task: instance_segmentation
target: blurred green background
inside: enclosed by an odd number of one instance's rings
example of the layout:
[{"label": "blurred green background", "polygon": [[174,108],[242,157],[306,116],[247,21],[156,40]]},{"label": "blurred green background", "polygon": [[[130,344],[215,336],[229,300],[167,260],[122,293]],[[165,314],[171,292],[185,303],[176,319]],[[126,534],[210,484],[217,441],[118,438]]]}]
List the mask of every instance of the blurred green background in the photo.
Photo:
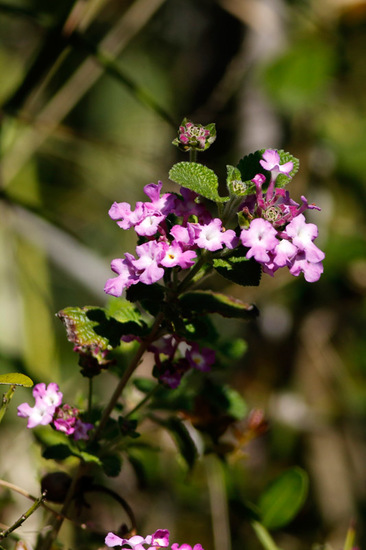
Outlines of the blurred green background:
[{"label": "blurred green background", "polygon": [[[285,149],[300,159],[300,171],[291,185],[291,196],[297,200],[303,195],[323,209],[308,216],[319,225],[318,246],[326,252],[324,276],[314,285],[278,271],[273,279],[265,275],[259,288],[226,287],[227,293],[256,303],[262,313],[257,324],[247,325],[230,324],[226,332],[247,338],[248,352],[229,372],[230,381],[245,398],[249,408],[264,408],[271,429],[247,449],[248,457],[225,470],[226,490],[217,465],[199,465],[189,478],[170,447],[171,460],[148,457],[147,485],[138,493],[133,473],[127,469],[114,484],[123,487],[125,496],[137,509],[143,532],[169,526],[180,541],[201,542],[206,550],[230,550],[226,539],[218,541],[211,523],[224,533],[230,523],[232,550],[260,548],[241,510],[246,499],[255,500],[259,490],[285,468],[299,463],[310,475],[310,494],[302,512],[288,527],[275,535],[282,550],[322,548],[325,543],[340,549],[351,519],[356,520],[360,547],[366,547],[366,426],[366,222],[366,185],[363,165],[366,161],[366,2],[353,0],[6,0],[0,2],[0,100],[1,106],[0,239],[0,373],[22,371],[36,382],[58,381],[69,401],[86,390],[80,383],[76,359],[55,312],[68,305],[105,304],[104,283],[110,277],[109,262],[134,246],[134,235],[120,231],[107,215],[111,202],[143,200],[143,185],[162,179],[167,190],[175,189],[167,176],[171,165],[185,157],[170,144],[183,116],[200,123],[216,122],[218,138],[203,160],[225,181],[225,164],[235,164],[243,155],[265,147]],[[0,476],[37,493],[39,470],[47,471],[15,413],[16,405],[30,396],[30,390],[18,390],[0,437]],[[14,496],[0,491],[0,521],[6,523],[16,516]],[[109,396],[114,379],[105,374],[99,391]]]}]

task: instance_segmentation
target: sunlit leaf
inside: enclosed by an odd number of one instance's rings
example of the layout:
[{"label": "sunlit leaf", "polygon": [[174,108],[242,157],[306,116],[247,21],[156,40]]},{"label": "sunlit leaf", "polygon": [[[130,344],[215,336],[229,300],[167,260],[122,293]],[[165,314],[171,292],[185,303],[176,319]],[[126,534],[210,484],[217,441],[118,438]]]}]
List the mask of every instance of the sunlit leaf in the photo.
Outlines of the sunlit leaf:
[{"label": "sunlit leaf", "polygon": [[12,385],[28,387],[32,387],[33,385],[33,381],[27,376],[20,373],[9,373],[1,375],[0,376],[0,384]]},{"label": "sunlit leaf", "polygon": [[218,179],[215,173],[207,167],[201,164],[193,162],[181,162],[174,165],[169,172],[169,178],[176,183],[197,193],[206,198],[216,202],[226,202],[230,197],[220,197],[218,193]]}]

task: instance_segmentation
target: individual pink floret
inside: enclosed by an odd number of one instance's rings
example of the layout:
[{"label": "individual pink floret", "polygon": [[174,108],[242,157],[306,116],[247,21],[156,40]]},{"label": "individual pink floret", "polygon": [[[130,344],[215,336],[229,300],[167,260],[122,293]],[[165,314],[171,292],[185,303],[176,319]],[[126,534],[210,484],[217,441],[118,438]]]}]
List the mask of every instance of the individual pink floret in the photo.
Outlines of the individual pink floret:
[{"label": "individual pink floret", "polygon": [[146,215],[146,209],[144,203],[140,202],[136,202],[136,206],[134,211],[131,210],[131,206],[129,203],[125,202],[120,203],[114,202],[112,206],[109,211],[109,215],[114,221],[121,220],[116,223],[122,228],[126,230],[131,228],[142,221]]},{"label": "individual pink floret", "polygon": [[313,263],[320,262],[324,259],[325,255],[312,241],[318,236],[318,229],[316,225],[311,223],[306,223],[305,216],[300,214],[291,221],[287,226],[285,232],[292,240],[293,244],[298,247],[299,250],[304,252],[306,260]]},{"label": "individual pink floret", "polygon": [[51,423],[53,419],[54,407],[47,405],[41,401],[32,408],[28,403],[23,403],[17,407],[17,412],[18,416],[24,418],[28,418],[27,428],[33,428],[39,425],[47,425]]},{"label": "individual pink floret", "polygon": [[166,193],[161,196],[160,195],[163,183],[160,180],[157,185],[152,183],[145,186],[144,189],[145,194],[150,198],[151,202],[146,202],[145,204],[148,210],[152,210],[157,213],[160,213],[166,216],[173,210],[177,200],[175,196],[170,193]]},{"label": "individual pink floret", "polygon": [[272,252],[278,244],[278,239],[276,238],[277,232],[270,222],[261,218],[257,218],[252,220],[248,229],[243,229],[240,236],[243,246],[248,247],[249,249],[246,255],[248,259],[252,257],[257,261],[262,263],[271,261],[270,260],[269,252]]},{"label": "individual pink floret", "polygon": [[236,233],[232,230],[223,230],[222,226],[222,222],[219,218],[215,218],[209,223],[204,225],[194,224],[196,235],[195,244],[200,248],[212,251],[216,251],[223,248],[225,246],[231,249],[235,247],[237,243]]},{"label": "individual pink floret", "polygon": [[195,224],[188,223],[186,227],[179,225],[174,225],[170,231],[170,233],[178,243],[184,247],[189,247],[194,245],[195,237],[195,230],[194,228]]},{"label": "individual pink floret", "polygon": [[49,383],[47,387],[45,383],[38,383],[34,388],[32,393],[37,403],[40,399],[46,405],[51,407],[52,405],[55,408],[60,405],[62,401],[63,395],[61,391],[59,391],[59,386],[55,383]]},{"label": "individual pink floret", "polygon": [[186,269],[194,265],[194,261],[196,257],[196,252],[193,250],[188,250],[184,251],[178,242],[173,241],[171,245],[167,248],[165,252],[165,256],[160,261],[161,265],[165,267],[170,268],[177,266],[181,267],[182,269]]},{"label": "individual pink floret", "polygon": [[139,274],[139,281],[145,284],[153,284],[162,278],[164,274],[164,270],[160,265],[161,260],[163,259],[168,245],[164,242],[150,241],[136,247],[136,251],[139,257],[138,261],[133,259],[132,263],[136,270],[141,271]]},{"label": "individual pink floret", "polygon": [[324,270],[322,262],[313,263],[304,258],[304,254],[299,254],[297,260],[296,258],[289,270],[293,276],[298,276],[302,272],[306,281],[309,282],[314,282],[318,281],[320,277]]},{"label": "individual pink floret", "polygon": [[122,295],[124,289],[128,288],[139,281],[135,268],[132,263],[132,260],[135,260],[134,256],[128,253],[125,254],[125,259],[116,259],[112,260],[111,265],[111,269],[119,276],[112,278],[108,279],[103,290],[108,294],[118,297]]},{"label": "individual pink floret", "polygon": [[272,172],[271,179],[275,179],[280,172],[288,176],[293,169],[293,162],[290,161],[281,165],[280,162],[280,156],[277,150],[269,149],[264,152],[262,156],[264,160],[259,161],[261,165],[264,169]]}]

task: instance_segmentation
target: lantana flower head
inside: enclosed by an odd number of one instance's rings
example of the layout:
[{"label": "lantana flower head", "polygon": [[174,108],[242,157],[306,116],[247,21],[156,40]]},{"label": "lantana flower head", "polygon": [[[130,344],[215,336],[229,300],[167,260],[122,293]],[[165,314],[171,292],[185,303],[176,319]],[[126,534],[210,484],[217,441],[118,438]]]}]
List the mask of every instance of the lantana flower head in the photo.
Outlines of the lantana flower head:
[{"label": "lantana flower head", "polygon": [[204,151],[216,140],[216,131],[214,123],[206,126],[202,126],[201,124],[196,124],[186,119],[184,119],[179,127],[178,133],[178,137],[174,139],[172,143],[184,151],[188,151],[192,149]]}]

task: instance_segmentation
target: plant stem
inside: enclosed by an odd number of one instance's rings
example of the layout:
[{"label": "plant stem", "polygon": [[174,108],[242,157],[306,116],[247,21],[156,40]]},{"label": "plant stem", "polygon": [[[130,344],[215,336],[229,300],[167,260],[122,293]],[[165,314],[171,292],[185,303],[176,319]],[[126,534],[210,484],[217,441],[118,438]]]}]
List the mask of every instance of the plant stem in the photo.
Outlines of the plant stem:
[{"label": "plant stem", "polygon": [[145,396],[130,412],[126,414],[124,418],[126,419],[133,415],[136,411],[140,409],[154,394],[158,389],[159,388],[159,384],[157,384],[152,390],[148,392]]},{"label": "plant stem", "polygon": [[125,371],[114,392],[108,404],[103,413],[102,417],[94,435],[94,440],[98,438],[103,430],[123,390],[131,376],[138,366],[143,356],[149,345],[154,339],[163,318],[163,314],[161,311],[156,318],[151,330],[149,337],[141,343],[134,357],[126,371]]},{"label": "plant stem", "polygon": [[32,505],[13,525],[4,531],[0,531],[0,542],[4,539],[11,533],[23,524],[23,522],[31,516],[42,503],[44,498],[45,498],[45,493],[43,493]]},{"label": "plant stem", "polygon": [[90,418],[92,406],[93,385],[93,378],[89,378],[88,391],[88,417]]},{"label": "plant stem", "polygon": [[2,398],[2,402],[0,410],[0,424],[2,420],[9,405],[15,391],[16,386],[15,385],[11,385],[8,391],[4,394]]},{"label": "plant stem", "polygon": [[265,550],[280,550],[278,546],[275,543],[271,536],[267,530],[260,522],[256,521],[252,521],[251,524],[256,534],[258,539],[262,545]]}]

